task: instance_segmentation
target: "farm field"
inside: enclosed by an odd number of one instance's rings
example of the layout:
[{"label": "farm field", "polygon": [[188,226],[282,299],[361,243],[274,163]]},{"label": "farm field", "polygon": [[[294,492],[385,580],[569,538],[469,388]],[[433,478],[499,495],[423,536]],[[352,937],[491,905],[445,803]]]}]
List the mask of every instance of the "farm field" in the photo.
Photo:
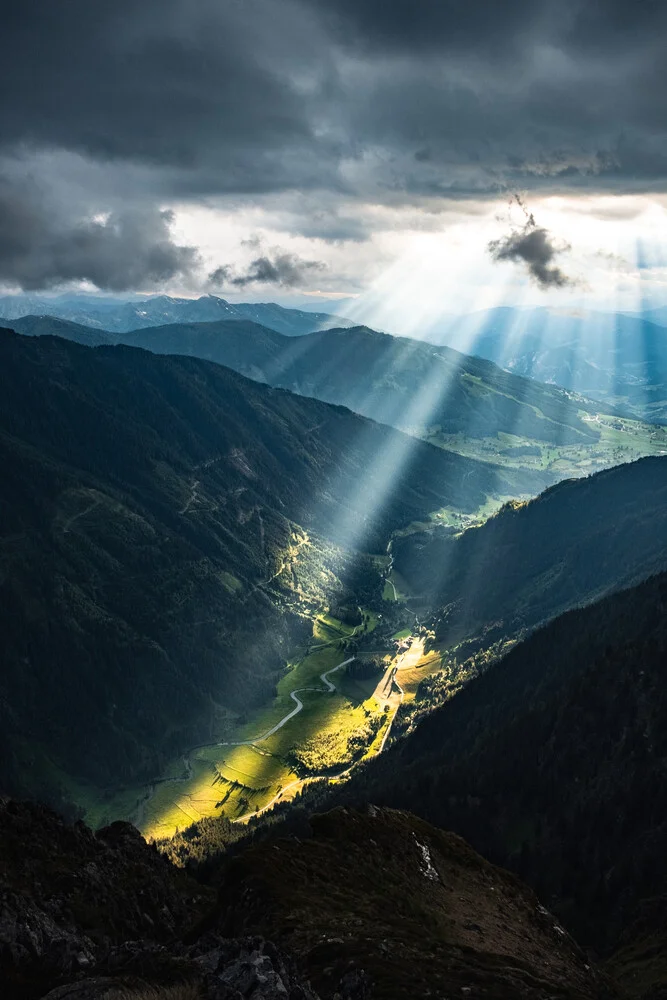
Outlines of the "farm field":
[{"label": "farm field", "polygon": [[639,420],[602,414],[593,415],[580,411],[581,419],[600,432],[600,441],[590,444],[557,445],[522,436],[518,427],[515,434],[500,432],[492,437],[473,438],[462,434],[442,434],[438,428],[432,428],[422,436],[432,444],[463,455],[509,468],[525,468],[553,473],[555,479],[587,475],[605,468],[632,461],[645,456],[667,454],[667,427],[645,423]]}]

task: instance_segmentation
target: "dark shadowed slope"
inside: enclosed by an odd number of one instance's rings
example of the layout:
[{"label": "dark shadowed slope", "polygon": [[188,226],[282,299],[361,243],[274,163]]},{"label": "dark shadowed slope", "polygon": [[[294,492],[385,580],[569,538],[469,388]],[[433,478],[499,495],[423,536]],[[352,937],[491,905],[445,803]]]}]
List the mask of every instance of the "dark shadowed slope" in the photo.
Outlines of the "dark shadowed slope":
[{"label": "dark shadowed slope", "polygon": [[1,698],[5,787],[37,792],[54,787],[63,774],[107,785],[154,773],[166,754],[223,728],[227,715],[269,695],[291,649],[305,628],[302,613],[343,590],[356,560],[340,546],[383,551],[392,531],[448,503],[473,510],[496,488],[509,489],[495,469],[441,451],[342,409],[254,383],[220,366],[194,359],[165,357],[126,347],[87,348],[62,339],[22,337],[5,330],[0,337],[0,447],[3,471],[1,567],[3,669]]},{"label": "dark shadowed slope", "polygon": [[593,600],[611,590],[630,585],[667,566],[667,458],[648,458],[585,478],[561,482],[526,504],[510,503],[480,528],[471,529],[457,537],[443,529],[394,541],[395,566],[416,591],[427,594],[435,607],[443,609],[436,632],[445,643],[489,629],[502,636],[537,624],[577,604]]},{"label": "dark shadowed slope", "polygon": [[[619,963],[629,974],[631,960],[641,958],[640,940],[663,928],[640,962],[641,977],[657,976],[667,983],[667,968],[658,961],[665,948],[664,915],[667,911],[667,792],[664,776],[667,763],[667,574],[662,574],[630,590],[617,593],[593,605],[567,613],[533,635],[422,722],[412,734],[356,776],[343,795],[348,801],[375,801],[409,809],[464,836],[480,851],[519,872],[561,916],[580,941],[607,950],[624,940],[636,942]],[[639,905],[644,897],[660,897],[648,908]]]},{"label": "dark shadowed slope", "polygon": [[216,905],[214,891],[174,868],[125,823],[115,823],[94,834],[82,824],[67,826],[48,810],[12,801],[0,803],[0,971],[6,1000],[109,1000],[116,998],[299,1000],[402,1000],[426,1000],[435,996],[483,996],[493,1000],[546,1000],[610,1000],[619,996],[610,981],[590,963],[553,917],[518,879],[487,863],[456,836],[439,831],[412,816],[387,810],[338,811],[314,820],[314,835],[303,841],[279,841],[246,852],[227,873],[215,873],[215,882],[222,882]]},{"label": "dark shadowed slope", "polygon": [[[368,417],[423,436],[431,434],[435,439],[460,434],[472,438],[495,438],[503,435],[558,445],[594,445],[601,437],[597,425],[584,417],[606,412],[605,407],[555,387],[510,374],[489,362],[415,340],[393,337],[362,327],[329,330],[289,339],[250,321],[227,320],[214,323],[179,323],[108,336],[159,353],[172,353],[205,358],[228,366],[259,381],[346,406]],[[39,327],[42,333],[49,333],[48,318]],[[497,447],[512,447],[510,437]]]},{"label": "dark shadowed slope", "polygon": [[582,419],[582,412],[595,413],[598,407],[589,401],[574,399],[560,389],[516,377],[483,360],[413,340],[397,338],[362,327],[328,330],[289,340],[276,338],[260,327],[225,324],[164,327],[135,333],[130,341],[150,350],[200,355],[229,365],[249,376],[307,395],[343,405],[374,419],[420,434],[432,429],[448,434],[463,433],[472,437],[492,436],[502,432],[557,443],[594,443],[600,432]]},{"label": "dark shadowed slope", "polygon": [[462,840],[407,814],[371,806],[362,812],[341,808],[312,819],[313,834],[310,838],[269,841],[249,850],[232,862],[220,886],[222,926],[227,933],[238,934],[257,929],[294,953],[321,997],[332,998],[342,977],[363,969],[368,991],[349,994],[383,1000],[398,1000],[431,997],[545,998],[610,997],[616,993],[532,893],[512,875],[488,864]]}]

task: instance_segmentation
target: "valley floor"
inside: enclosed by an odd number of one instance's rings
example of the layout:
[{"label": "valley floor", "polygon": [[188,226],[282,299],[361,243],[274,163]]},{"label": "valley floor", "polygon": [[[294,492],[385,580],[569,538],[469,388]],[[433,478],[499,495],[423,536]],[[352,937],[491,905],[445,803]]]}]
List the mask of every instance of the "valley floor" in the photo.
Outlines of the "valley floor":
[{"label": "valley floor", "polygon": [[224,816],[234,822],[244,822],[282,802],[292,800],[308,782],[344,779],[359,762],[384,750],[399,705],[413,700],[419,681],[441,667],[440,652],[424,653],[424,639],[407,628],[390,638],[378,638],[377,649],[363,651],[362,656],[383,654],[385,671],[366,680],[349,677],[345,668],[355,655],[345,650],[348,642],[363,629],[366,636],[374,632],[382,616],[364,610],[362,626],[351,627],[325,614],[314,620],[312,641],[306,654],[288,670],[279,683],[276,696],[267,706],[250,714],[245,722],[218,742],[193,748],[182,757],[174,760],[163,776],[150,785],[127,789],[110,801],[91,801],[85,820],[98,826],[111,816],[128,818],[149,839],[165,839],[205,817]]},{"label": "valley floor", "polygon": [[406,628],[389,639],[379,639],[374,655],[384,654],[384,673],[361,681],[347,675],[345,668],[355,654],[345,651],[345,644],[363,627],[366,634],[374,631],[381,617],[365,610],[363,625],[354,628],[323,614],[314,620],[312,641],[306,654],[281,678],[275,699],[263,708],[249,714],[245,722],[216,743],[195,747],[173,762],[163,776],[150,785],[127,789],[110,801],[91,801],[85,821],[98,826],[110,817],[130,819],[150,841],[167,838],[208,816],[224,816],[233,822],[244,822],[272,808],[277,803],[292,800],[308,782],[342,780],[361,761],[383,751],[400,704],[412,701],[420,680],[441,668],[441,654],[436,651],[425,655],[423,638]]}]

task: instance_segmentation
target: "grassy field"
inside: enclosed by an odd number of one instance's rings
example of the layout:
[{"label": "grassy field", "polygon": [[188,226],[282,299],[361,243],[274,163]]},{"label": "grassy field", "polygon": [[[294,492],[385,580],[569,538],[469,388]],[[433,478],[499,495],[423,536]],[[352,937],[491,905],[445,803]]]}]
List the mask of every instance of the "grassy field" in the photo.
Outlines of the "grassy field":
[{"label": "grassy field", "polygon": [[442,670],[442,655],[439,649],[424,653],[423,644],[415,643],[413,649],[409,650],[399,668],[397,676],[403,690],[405,703],[411,703],[414,699],[419,683],[426,677]]},{"label": "grassy field", "polygon": [[[386,700],[375,695],[376,680],[360,681],[346,677],[343,670],[329,678],[336,686],[335,692],[327,692],[319,676],[339,664],[350,655],[341,645],[363,626],[352,627],[327,615],[319,615],[313,623],[312,644],[306,656],[292,666],[279,683],[275,699],[227,736],[228,742],[254,741],[246,746],[207,746],[175,761],[154,786],[130,789],[107,803],[91,803],[86,819],[99,824],[104,812],[130,817],[148,838],[168,837],[204,816],[224,815],[231,819],[245,818],[279,797],[292,798],[304,780],[316,775],[338,773],[378,747],[378,736],[387,720],[384,711]],[[298,692],[304,708],[271,736],[261,738],[297,706],[289,693],[300,688],[316,689]],[[373,631],[378,619],[366,611],[366,631]]]},{"label": "grassy field", "polygon": [[[472,512],[464,513],[453,507],[446,507],[432,513],[428,521],[416,521],[395,533],[396,537],[403,537],[416,533],[426,531],[437,525],[441,525],[453,528],[459,532],[482,524],[500,510],[503,505],[510,501],[526,501],[533,498],[531,494],[519,495],[498,495],[487,497],[484,503]],[[408,585],[396,571],[392,570],[390,577],[396,588],[398,599],[410,597]],[[393,600],[393,590],[385,585],[383,596],[385,600]]]},{"label": "grassy field", "polygon": [[511,468],[535,469],[553,473],[554,479],[580,476],[649,455],[667,454],[667,428],[630,419],[599,414],[594,416],[579,410],[580,418],[600,433],[599,442],[559,446],[514,434],[499,432],[495,437],[473,438],[461,434],[448,435],[436,430],[424,435],[431,443],[466,456]]}]

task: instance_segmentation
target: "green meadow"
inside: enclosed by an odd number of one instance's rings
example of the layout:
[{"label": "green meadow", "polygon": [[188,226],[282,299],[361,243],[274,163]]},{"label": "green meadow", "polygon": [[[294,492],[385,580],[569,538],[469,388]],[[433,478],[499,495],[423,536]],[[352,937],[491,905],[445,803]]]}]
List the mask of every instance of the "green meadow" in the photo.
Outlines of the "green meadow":
[{"label": "green meadow", "polygon": [[[203,747],[173,761],[162,777],[151,786],[129,789],[107,803],[91,802],[86,819],[99,822],[105,811],[115,816],[124,815],[136,823],[147,838],[156,839],[170,836],[203,817],[223,815],[232,820],[243,820],[280,798],[291,798],[305,780],[324,775],[336,775],[378,748],[387,719],[382,703],[373,695],[377,680],[361,681],[347,677],[343,669],[329,677],[337,690],[328,692],[320,676],[351,656],[342,645],[364,626],[351,626],[323,613],[314,619],[310,648],[300,660],[292,664],[279,683],[274,699],[226,736],[228,744],[251,741],[245,745],[214,745]],[[296,689],[304,707],[271,736],[266,734],[297,706],[289,694]],[[366,612],[366,632],[374,630],[378,620],[373,613]]]},{"label": "green meadow", "polygon": [[534,469],[552,473],[555,479],[581,476],[649,455],[667,454],[667,428],[628,418],[599,414],[592,415],[579,410],[580,418],[601,434],[598,442],[566,445],[556,445],[516,434],[500,432],[491,437],[474,438],[461,434],[445,434],[434,428],[423,436],[431,443],[465,456],[510,468]]}]

